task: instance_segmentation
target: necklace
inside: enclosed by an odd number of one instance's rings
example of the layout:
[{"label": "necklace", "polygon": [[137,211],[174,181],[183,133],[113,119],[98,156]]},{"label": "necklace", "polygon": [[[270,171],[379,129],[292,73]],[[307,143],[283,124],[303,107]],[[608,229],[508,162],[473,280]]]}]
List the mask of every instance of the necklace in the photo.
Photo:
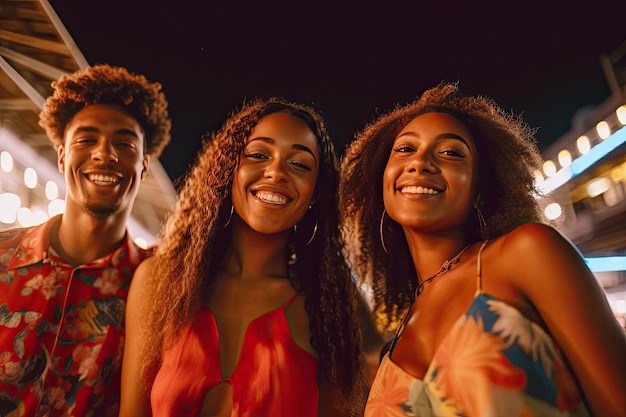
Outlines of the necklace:
[{"label": "necklace", "polygon": [[417,298],[422,292],[425,284],[433,280],[438,276],[443,274],[451,269],[453,265],[460,261],[460,256],[469,248],[470,244],[468,244],[456,254],[456,255],[449,259],[444,261],[437,273],[421,282],[416,289],[415,298]]},{"label": "necklace", "polygon": [[[415,300],[422,292],[425,284],[433,280],[438,276],[443,274],[451,269],[453,265],[457,264],[460,260],[460,256],[472,245],[468,244],[457,253],[456,255],[449,259],[444,261],[439,270],[439,271],[432,276],[422,281],[417,287],[415,295]],[[388,350],[390,352],[392,351],[401,333],[402,333],[411,314],[415,301],[411,305],[409,309],[405,314],[390,343]]]}]

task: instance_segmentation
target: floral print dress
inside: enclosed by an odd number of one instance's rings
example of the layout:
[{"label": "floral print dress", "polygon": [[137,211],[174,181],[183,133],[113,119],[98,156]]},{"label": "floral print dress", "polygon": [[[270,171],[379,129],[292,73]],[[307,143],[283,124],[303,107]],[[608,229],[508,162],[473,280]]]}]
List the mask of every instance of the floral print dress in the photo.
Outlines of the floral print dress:
[{"label": "floral print dress", "polygon": [[578,417],[589,416],[573,376],[565,365],[562,355],[552,338],[540,327],[526,318],[515,308],[483,292],[480,277],[480,255],[479,251],[479,288],[469,310],[458,319],[437,350],[423,380],[416,379],[391,360],[392,351],[385,354],[372,386],[365,411],[365,417],[444,416],[467,417],[492,416],[574,416]]}]

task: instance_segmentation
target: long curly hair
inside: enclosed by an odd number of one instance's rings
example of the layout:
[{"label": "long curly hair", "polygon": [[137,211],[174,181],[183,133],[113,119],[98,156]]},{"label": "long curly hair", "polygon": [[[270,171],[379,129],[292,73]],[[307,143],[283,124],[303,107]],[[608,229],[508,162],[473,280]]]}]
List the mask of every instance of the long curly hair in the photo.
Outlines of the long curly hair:
[{"label": "long curly hair", "polygon": [[[488,97],[468,95],[460,92],[457,83],[442,82],[436,87],[426,91],[414,101],[404,106],[398,106],[365,127],[348,147],[341,163],[340,206],[345,222],[346,239],[351,248],[349,252],[353,267],[361,279],[371,280],[375,302],[374,312],[382,329],[393,331],[399,317],[412,303],[417,282],[417,276],[402,227],[387,216],[381,219],[384,210],[382,181],[383,173],[395,139],[401,130],[414,118],[427,112],[443,112],[456,117],[469,129],[476,143],[479,160],[478,187],[480,207],[486,223],[482,229],[475,211],[466,219],[466,238],[470,243],[499,236],[526,222],[535,221],[544,222],[539,191],[534,184],[535,172],[541,168],[542,160],[534,138],[534,131],[518,116],[507,113]],[[384,241],[389,253],[385,253],[381,244],[381,220],[383,224]]]},{"label": "long curly hair", "polygon": [[75,115],[87,105],[100,104],[111,104],[118,105],[135,118],[145,133],[145,151],[157,159],[170,140],[171,121],[168,114],[168,105],[160,83],[150,82],[142,75],[133,74],[124,68],[102,64],[61,76],[59,80],[52,82],[53,94],[48,97],[39,116],[39,125],[44,129],[56,148],[63,144],[65,128]]},{"label": "long curly hair", "polygon": [[[361,395],[363,360],[360,348],[361,334],[357,317],[356,287],[351,280],[350,271],[342,254],[343,242],[339,224],[338,199],[338,160],[322,119],[312,108],[278,98],[252,100],[231,115],[217,132],[203,137],[203,146],[194,165],[182,185],[176,207],[162,230],[154,256],[157,274],[153,277],[145,331],[143,336],[147,346],[145,370],[152,372],[158,365],[163,350],[171,346],[183,328],[191,322],[206,298],[208,290],[216,274],[230,238],[229,229],[225,227],[231,207],[230,197],[232,182],[247,140],[254,127],[263,116],[280,111],[304,120],[318,139],[322,158],[315,192],[321,199],[312,207],[318,222],[317,237],[306,247],[310,233],[297,234],[289,239],[298,261],[288,269],[293,285],[306,299],[305,304],[310,320],[311,343],[319,355],[319,371],[338,388],[346,399]],[[284,260],[288,264],[288,250]],[[311,226],[302,229],[313,230]]]}]

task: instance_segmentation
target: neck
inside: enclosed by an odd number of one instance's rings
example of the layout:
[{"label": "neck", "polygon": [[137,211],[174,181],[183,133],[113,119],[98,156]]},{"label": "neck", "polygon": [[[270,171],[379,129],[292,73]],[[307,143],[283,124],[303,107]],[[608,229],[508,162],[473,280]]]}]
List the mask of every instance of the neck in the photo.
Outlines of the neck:
[{"label": "neck", "polygon": [[243,279],[256,279],[269,276],[280,278],[287,278],[288,274],[287,261],[287,244],[289,236],[289,230],[276,234],[269,235],[256,232],[240,220],[233,218],[231,225],[231,241],[220,270],[226,275],[235,275]]},{"label": "neck", "polygon": [[462,236],[441,236],[418,234],[405,232],[411,255],[418,278],[418,283],[439,273],[444,263],[456,257],[468,244]]},{"label": "neck", "polygon": [[53,248],[65,261],[72,265],[81,265],[95,260],[111,253],[121,245],[126,233],[126,222],[112,216],[104,218],[97,218],[84,212],[76,213],[67,212],[52,226],[50,241]]}]

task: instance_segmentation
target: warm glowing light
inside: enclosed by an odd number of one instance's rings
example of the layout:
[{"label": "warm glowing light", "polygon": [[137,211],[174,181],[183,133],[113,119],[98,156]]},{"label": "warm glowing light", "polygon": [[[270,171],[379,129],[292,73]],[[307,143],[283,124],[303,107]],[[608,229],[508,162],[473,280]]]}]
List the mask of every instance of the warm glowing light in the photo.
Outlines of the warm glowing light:
[{"label": "warm glowing light", "polygon": [[611,131],[609,126],[607,122],[605,121],[600,121],[596,126],[596,130],[599,136],[602,140],[606,139],[611,135]]},{"label": "warm glowing light", "polygon": [[32,168],[29,167],[25,169],[24,174],[24,182],[27,187],[31,189],[34,189],[37,185],[37,172]]},{"label": "warm glowing light", "polygon": [[616,115],[618,119],[618,120],[622,125],[626,125],[626,105],[621,105],[616,111]]},{"label": "warm glowing light", "polygon": [[34,225],[38,225],[43,223],[48,220],[48,215],[43,211],[38,209],[32,212],[32,224]]},{"label": "warm glowing light", "polygon": [[614,168],[610,173],[610,176],[613,181],[613,182],[617,183],[623,181],[625,176],[624,169],[621,167],[616,167],[618,168]]},{"label": "warm glowing light", "polygon": [[21,207],[17,212],[17,218],[18,222],[24,227],[27,227],[32,225],[32,211],[27,207]]},{"label": "warm glowing light", "polygon": [[572,162],[572,157],[569,151],[567,150],[561,150],[558,155],[558,160],[560,165],[565,168],[570,166]]},{"label": "warm glowing light", "polygon": [[590,151],[591,147],[589,138],[587,136],[583,135],[577,139],[577,146],[578,152],[582,155],[586,154]]},{"label": "warm glowing light", "polygon": [[52,217],[56,215],[64,213],[65,209],[65,200],[61,199],[57,199],[50,201],[48,204],[48,217]]},{"label": "warm glowing light", "polygon": [[0,196],[0,222],[7,224],[11,224],[15,222],[16,218],[17,212],[21,204],[20,196],[12,193],[2,193]]},{"label": "warm glowing light", "polygon": [[146,240],[144,238],[138,237],[139,238],[135,238],[134,241],[138,246],[144,249],[146,249],[148,248],[148,244]]},{"label": "warm glowing light", "polygon": [[602,194],[610,188],[611,184],[610,180],[606,177],[601,177],[590,181],[587,185],[587,192],[589,197],[593,198]]},{"label": "warm glowing light", "polygon": [[555,175],[557,171],[556,166],[554,162],[550,160],[546,160],[543,165],[543,170],[546,175],[546,176],[551,177]]},{"label": "warm glowing light", "polygon": [[7,151],[2,151],[0,154],[0,169],[5,172],[10,172],[13,168],[13,158],[11,154]]},{"label": "warm glowing light", "polygon": [[54,181],[50,180],[46,183],[45,189],[45,193],[47,198],[51,201],[57,199],[59,190],[57,185]]},{"label": "warm glowing light", "polygon": [[554,220],[560,217],[562,213],[562,209],[560,205],[557,203],[552,203],[545,207],[544,213],[549,220]]}]

